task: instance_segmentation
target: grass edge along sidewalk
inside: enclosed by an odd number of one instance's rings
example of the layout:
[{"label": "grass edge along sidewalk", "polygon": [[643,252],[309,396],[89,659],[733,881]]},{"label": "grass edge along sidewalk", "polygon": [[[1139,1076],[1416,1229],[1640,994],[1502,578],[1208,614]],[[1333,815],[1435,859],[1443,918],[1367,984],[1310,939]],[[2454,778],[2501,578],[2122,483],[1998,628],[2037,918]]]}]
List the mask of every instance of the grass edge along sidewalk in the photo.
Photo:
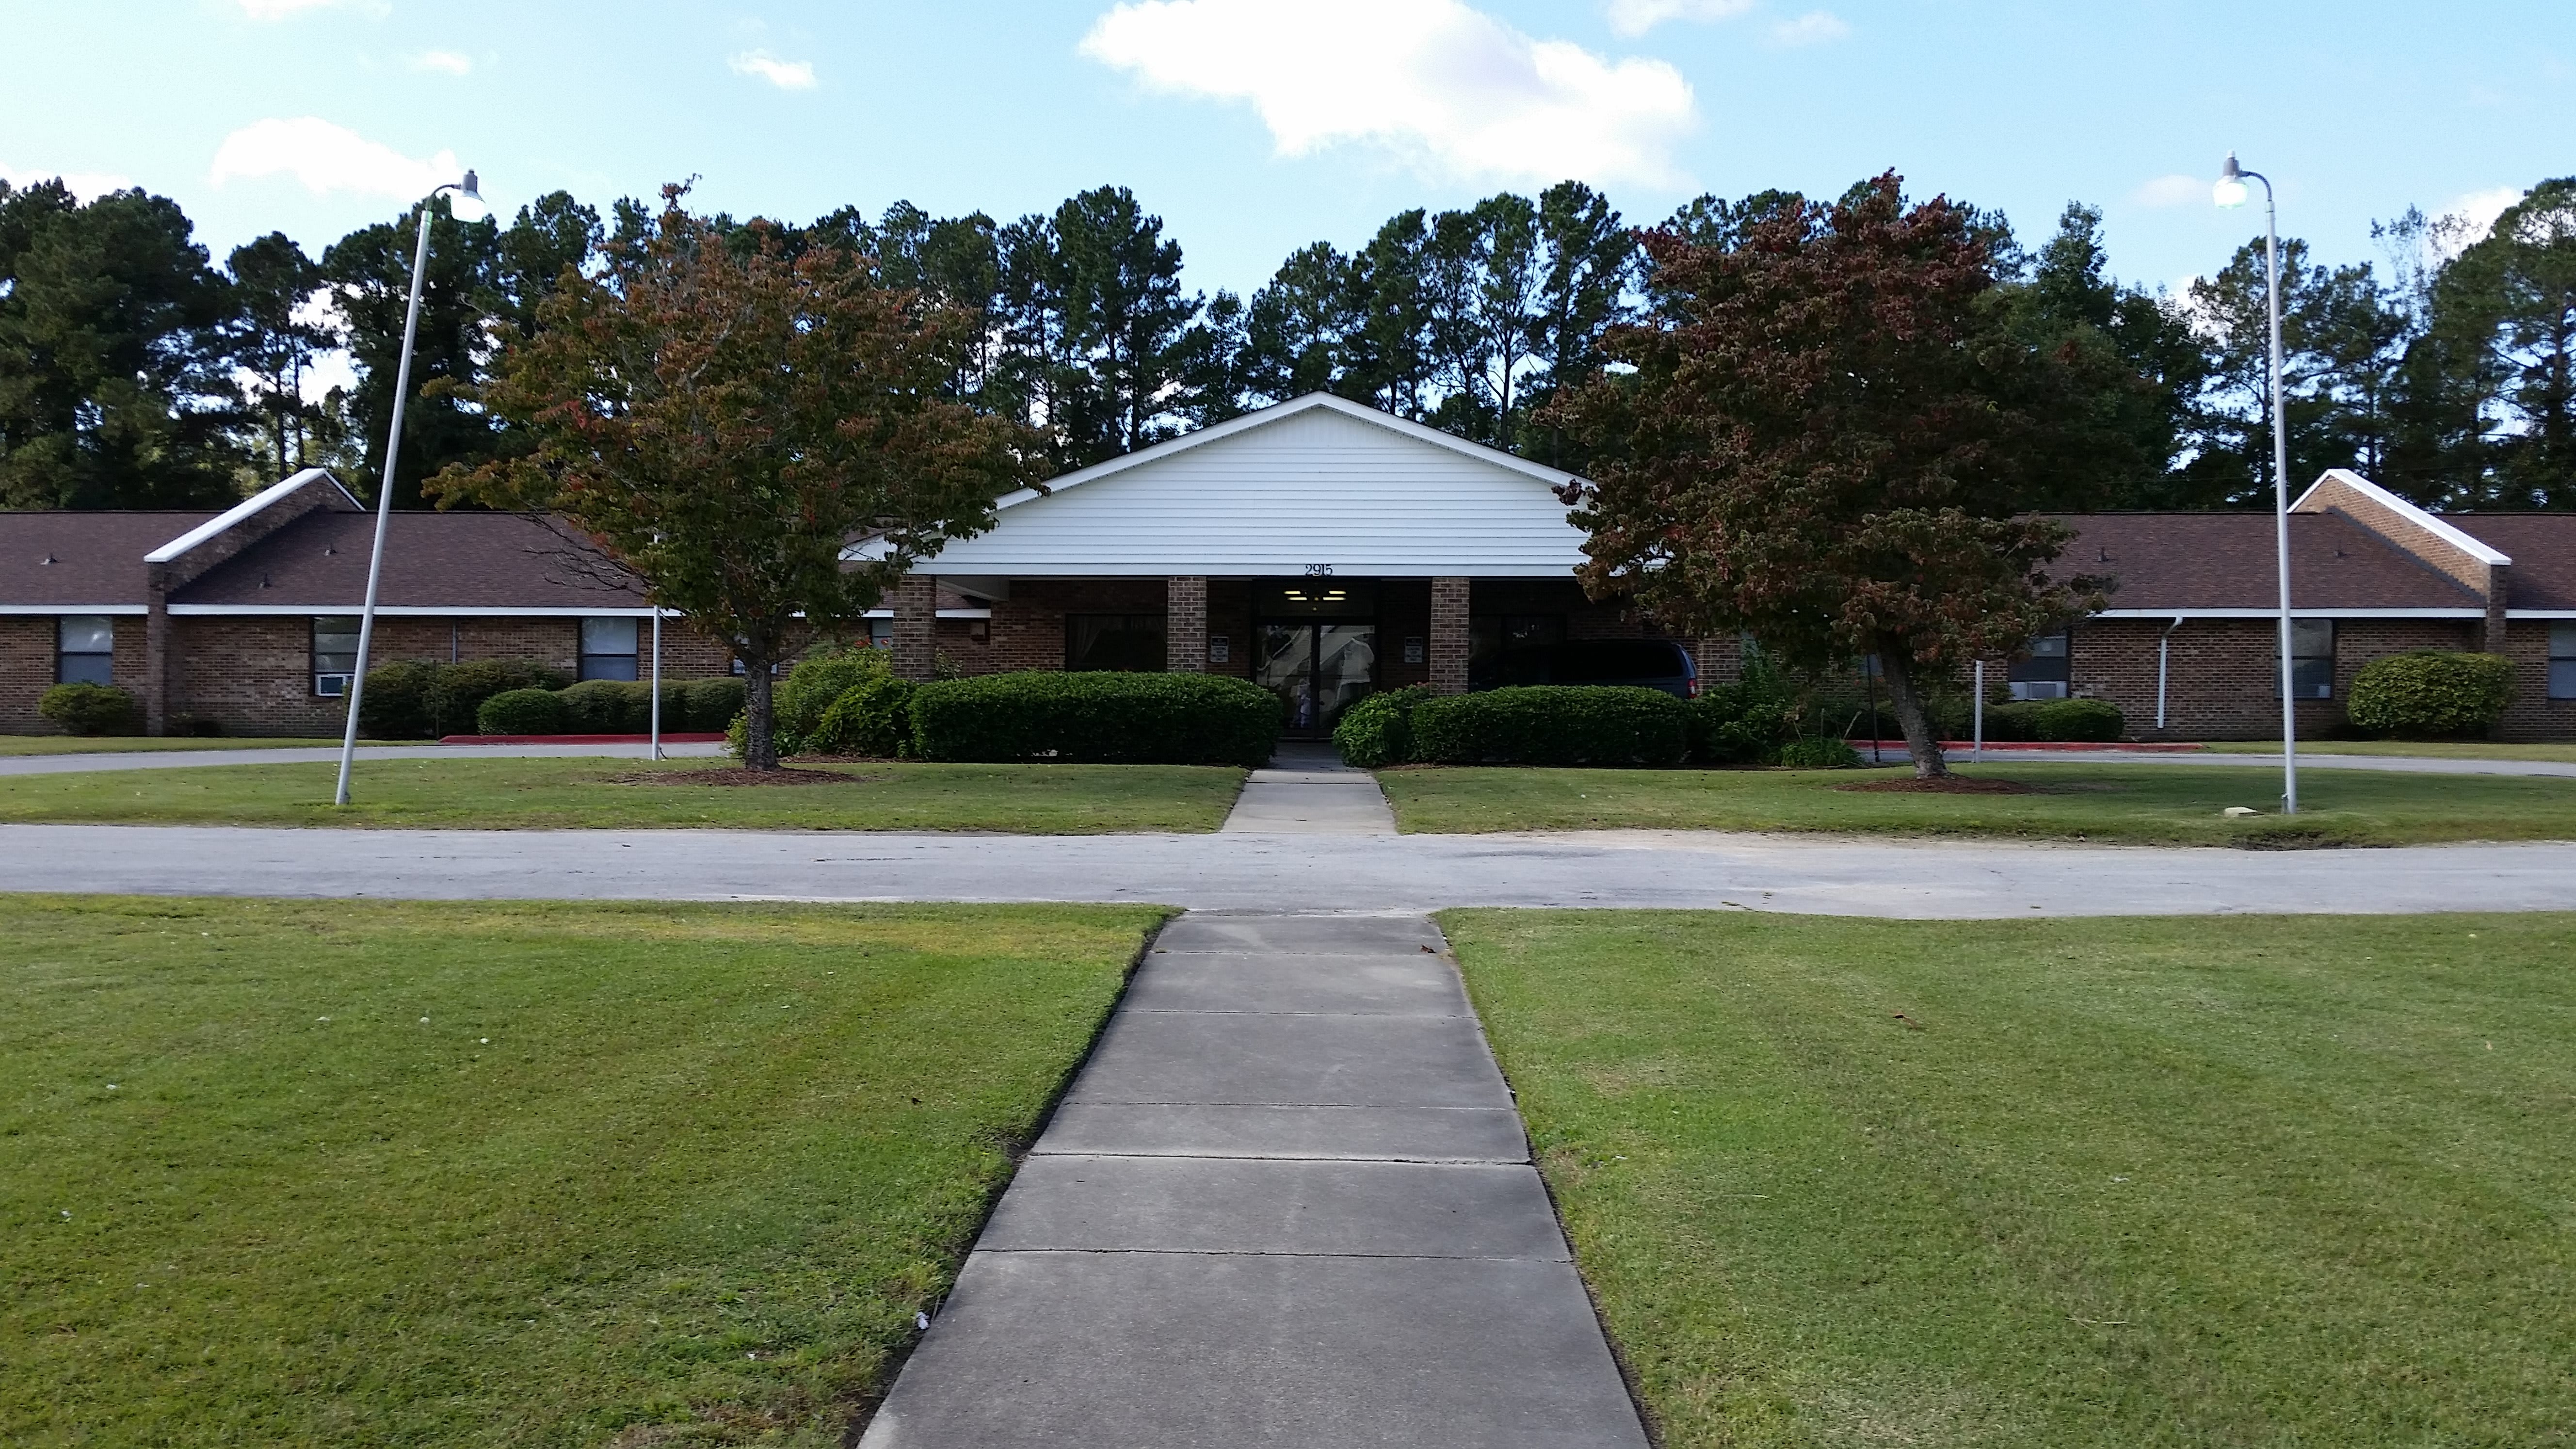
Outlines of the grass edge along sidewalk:
[{"label": "grass edge along sidewalk", "polygon": [[2576,914],[1905,923],[1741,913],[1456,910],[1441,915],[1583,1269],[1670,1447],[1890,1443],[2030,1449],[2228,1444],[2538,1444],[2563,1442],[2576,1390],[2576,1136],[2565,1131],[2576,1071]]},{"label": "grass edge along sidewalk", "polygon": [[[0,735],[0,758],[85,754],[150,753],[201,751],[258,751],[268,749],[341,747],[341,738],[149,736]],[[359,748],[406,745],[417,746],[438,743],[430,740],[409,741],[360,739]]]},{"label": "grass edge along sidewalk", "polygon": [[0,896],[12,1009],[0,1017],[0,1257],[0,1442],[139,1443],[837,1443],[948,1282],[1023,1144],[1108,1015],[1159,907],[1061,907],[420,904]]},{"label": "grass edge along sidewalk", "polygon": [[[1986,764],[1953,767],[1962,779],[2013,782],[2030,794],[1888,793],[1848,787],[1904,778],[1906,770],[1655,770],[1409,767],[1378,772],[1403,833],[1659,829],[2010,838],[2132,844],[2270,847],[2371,846],[2482,840],[2576,839],[2576,779],[2320,769],[2302,778],[2302,812],[2294,818],[2278,815],[2279,774],[2260,766],[2140,764]],[[2230,805],[2257,810],[2250,818],[2222,815]]]},{"label": "grass edge along sidewalk", "polygon": [[0,822],[99,823],[488,829],[681,828],[886,830],[1075,834],[1136,831],[1213,832],[1224,822],[1248,773],[1238,767],[1056,764],[798,763],[798,768],[847,776],[847,783],[745,786],[657,783],[657,775],[684,775],[730,762],[703,758],[658,762],[595,757],[361,760],[348,809],[330,805],[336,767],[327,763],[222,765],[176,770],[107,771],[0,777]]}]

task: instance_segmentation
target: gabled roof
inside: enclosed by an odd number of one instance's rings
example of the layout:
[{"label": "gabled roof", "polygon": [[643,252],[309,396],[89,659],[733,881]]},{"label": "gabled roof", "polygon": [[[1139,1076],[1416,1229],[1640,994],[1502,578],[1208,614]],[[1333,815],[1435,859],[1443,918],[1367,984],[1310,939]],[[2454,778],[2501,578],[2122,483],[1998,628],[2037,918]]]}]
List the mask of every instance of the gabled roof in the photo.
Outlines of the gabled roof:
[{"label": "gabled roof", "polygon": [[17,613],[91,611],[144,612],[148,602],[144,555],[169,539],[202,526],[215,516],[205,511],[50,511],[0,512],[0,610]]},{"label": "gabled roof", "polygon": [[144,556],[145,563],[167,563],[178,559],[192,550],[278,504],[294,497],[309,485],[326,484],[338,503],[353,511],[362,506],[325,468],[307,468],[281,481],[169,541]]},{"label": "gabled roof", "polygon": [[[380,606],[410,612],[461,609],[480,611],[621,612],[646,608],[643,592],[612,560],[578,536],[523,514],[481,512],[403,511],[389,516]],[[363,602],[375,517],[367,513],[317,509],[260,539],[170,595],[173,614],[272,612],[330,613],[355,611]]]},{"label": "gabled roof", "polygon": [[[2076,535],[2048,571],[2057,577],[2088,575],[2116,580],[2106,611],[2112,615],[2266,611],[2277,607],[2276,516],[2269,511],[2054,515]],[[2485,607],[2483,597],[2340,513],[2294,513],[2289,519],[2294,609],[2341,613],[2439,611],[2442,616],[2479,617]]]},{"label": "gabled roof", "polygon": [[1582,538],[1555,492],[1573,476],[1332,395],[1315,393],[1240,417],[1001,498],[994,530],[949,546],[916,570],[926,575],[1001,577],[1276,577],[1322,571],[1382,577],[1568,577],[1581,559]]}]

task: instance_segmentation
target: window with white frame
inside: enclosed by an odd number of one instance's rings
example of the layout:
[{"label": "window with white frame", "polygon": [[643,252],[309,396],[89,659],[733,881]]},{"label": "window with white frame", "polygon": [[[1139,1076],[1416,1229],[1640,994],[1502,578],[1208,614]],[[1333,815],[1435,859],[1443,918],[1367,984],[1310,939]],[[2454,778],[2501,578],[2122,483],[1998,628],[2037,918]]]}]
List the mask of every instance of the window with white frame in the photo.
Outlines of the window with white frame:
[{"label": "window with white frame", "polygon": [[2015,700],[2050,700],[2067,698],[2071,674],[2071,640],[2068,631],[2032,638],[2021,656],[2008,665],[2009,696]]},{"label": "window with white frame", "polygon": [[319,697],[342,697],[347,695],[356,665],[361,620],[355,616],[317,616],[311,622],[311,661],[314,694]]},{"label": "window with white frame", "polygon": [[2327,699],[2332,697],[2335,672],[2335,626],[2332,620],[2315,619],[2305,620],[2293,619],[2292,624],[2292,696],[2298,699]]},{"label": "window with white frame", "polygon": [[113,619],[108,616],[61,616],[58,622],[58,648],[56,678],[58,684],[111,684],[113,671]]},{"label": "window with white frame", "polygon": [[2576,700],[2576,621],[2553,622],[2550,626],[2547,697],[2554,700]]},{"label": "window with white frame", "polygon": [[579,679],[633,681],[638,680],[638,620],[630,617],[595,617],[581,620]]},{"label": "window with white frame", "polygon": [[893,642],[893,620],[889,618],[871,618],[867,620],[869,646],[880,649],[891,649]]}]

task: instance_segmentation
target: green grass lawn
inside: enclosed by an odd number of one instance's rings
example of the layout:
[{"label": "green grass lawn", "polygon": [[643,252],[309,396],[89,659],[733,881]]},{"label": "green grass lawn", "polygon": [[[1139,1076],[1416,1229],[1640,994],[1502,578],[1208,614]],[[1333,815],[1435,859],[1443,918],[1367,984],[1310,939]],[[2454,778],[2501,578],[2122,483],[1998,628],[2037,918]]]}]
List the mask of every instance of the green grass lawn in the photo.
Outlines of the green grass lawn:
[{"label": "green grass lawn", "polygon": [[[140,736],[0,735],[0,757],[101,753],[337,747],[343,743],[338,737],[322,738],[268,737],[146,737]],[[427,741],[394,741],[360,740],[360,749],[375,745],[431,743]]]},{"label": "green grass lawn", "polygon": [[[2278,816],[2278,774],[2259,766],[1989,764],[1954,767],[1961,776],[2022,781],[2045,792],[2026,795],[1944,795],[1853,792],[1835,787],[1905,775],[1905,769],[1829,771],[1409,768],[1379,772],[1401,831],[1467,832],[1641,828],[2008,837],[2126,843],[2281,846],[2401,844],[2438,841],[2576,838],[2576,780],[2495,776],[2439,776],[2351,770],[2302,773],[2300,816]],[[2268,813],[2232,820],[2219,812],[2237,804]]]},{"label": "green grass lawn", "polygon": [[306,903],[0,895],[9,1008],[0,1021],[0,1441],[13,1445],[832,1445],[886,1383],[890,1359],[945,1288],[1013,1160],[1108,1012],[1155,908]]},{"label": "green grass lawn", "polygon": [[[2467,759],[2522,760],[2576,764],[2576,741],[2503,743],[2492,742],[2316,741],[2301,740],[2298,749],[2304,754],[2390,756]],[[2275,739],[2267,741],[2213,742],[2204,747],[2215,752],[2280,754],[2281,742]]]},{"label": "green grass lawn", "polygon": [[330,805],[337,766],[328,762],[77,773],[0,778],[0,821],[190,823],[466,828],[696,828],[996,831],[1022,833],[1091,833],[1111,831],[1214,831],[1229,811],[1246,773],[1234,767],[1079,765],[955,765],[904,763],[822,766],[852,776],[848,785],[755,786],[659,785],[648,777],[726,765],[724,760],[694,759],[660,762],[587,758],[387,759],[359,762],[348,810]]},{"label": "green grass lawn", "polygon": [[2576,916],[2160,919],[1931,924],[1740,914],[1459,911],[1442,916],[1588,1278],[1670,1446],[2083,1446],[2568,1445],[2576,1424]]}]

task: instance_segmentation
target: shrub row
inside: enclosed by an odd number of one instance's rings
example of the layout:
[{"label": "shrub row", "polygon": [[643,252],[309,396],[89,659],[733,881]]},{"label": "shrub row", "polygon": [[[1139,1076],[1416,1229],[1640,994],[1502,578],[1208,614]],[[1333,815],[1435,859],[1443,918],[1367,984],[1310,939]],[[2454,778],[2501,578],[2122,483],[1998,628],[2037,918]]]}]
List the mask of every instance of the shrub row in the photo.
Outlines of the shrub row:
[{"label": "shrub row", "polygon": [[1616,686],[1523,686],[1442,698],[1419,686],[1367,697],[1345,711],[1333,736],[1345,762],[1364,769],[1404,763],[1638,766],[1668,766],[1690,761],[1713,764],[1790,764],[1813,768],[1857,764],[1858,757],[1843,741],[1802,738],[1803,714],[1796,694],[1778,674],[1758,664],[1742,679],[1687,702],[1655,690]]},{"label": "shrub row", "polygon": [[[651,726],[652,687],[647,683],[592,679],[560,689],[522,688],[498,692],[481,701],[475,717],[475,733],[516,735],[585,734],[641,734]],[[740,679],[718,678],[688,681],[667,681],[662,685],[661,726],[666,733],[721,731],[741,711],[745,687]]]},{"label": "shrub row", "polygon": [[491,697],[511,690],[559,688],[569,681],[562,672],[529,660],[482,660],[457,663],[406,661],[384,664],[368,671],[359,707],[361,733],[376,739],[430,739],[476,731],[479,710]]},{"label": "shrub row", "polygon": [[2360,669],[2347,698],[2347,717],[2355,727],[2375,735],[2415,740],[2481,734],[2499,721],[2512,696],[2513,668],[2510,661],[2496,654],[2422,651],[2382,657]]},{"label": "shrub row", "polygon": [[[1045,759],[1073,762],[1261,765],[1268,761],[1283,727],[1282,705],[1276,695],[1245,680],[1199,674],[1030,671],[937,681],[913,687],[901,702],[912,750],[925,760],[994,762]],[[860,729],[859,717],[892,710],[894,695],[860,688],[833,702],[850,729]]]},{"label": "shrub row", "polygon": [[2125,716],[2114,704],[2096,699],[2073,698],[2041,701],[2019,701],[1988,705],[1984,713],[1984,739],[1993,742],[2110,742],[2120,740],[2126,732]]},{"label": "shrub row", "polygon": [[37,714],[73,735],[90,736],[138,733],[143,725],[143,712],[137,699],[128,691],[115,686],[85,683],[70,683],[51,686],[39,699]]}]

